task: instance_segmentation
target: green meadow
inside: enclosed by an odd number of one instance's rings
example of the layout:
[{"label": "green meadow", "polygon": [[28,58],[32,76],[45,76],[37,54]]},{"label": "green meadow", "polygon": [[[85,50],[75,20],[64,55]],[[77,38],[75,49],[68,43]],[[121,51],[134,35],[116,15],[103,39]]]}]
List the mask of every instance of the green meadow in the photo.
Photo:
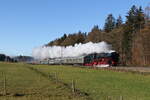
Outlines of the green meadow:
[{"label": "green meadow", "polygon": [[104,70],[100,70],[85,68],[61,65],[36,65],[24,64],[0,63],[0,99],[6,98],[14,100],[18,99],[19,100],[32,100],[87,100],[150,100],[150,75],[145,75],[147,76],[137,74],[133,74],[129,72],[117,72]]},{"label": "green meadow", "polygon": [[31,65],[20,64],[22,63],[17,64],[9,63],[0,63],[0,100],[86,100],[86,97],[82,96],[74,95],[69,88],[66,88],[63,84],[59,83],[56,84],[54,81],[49,78],[42,75],[32,70],[25,66],[29,66]]}]

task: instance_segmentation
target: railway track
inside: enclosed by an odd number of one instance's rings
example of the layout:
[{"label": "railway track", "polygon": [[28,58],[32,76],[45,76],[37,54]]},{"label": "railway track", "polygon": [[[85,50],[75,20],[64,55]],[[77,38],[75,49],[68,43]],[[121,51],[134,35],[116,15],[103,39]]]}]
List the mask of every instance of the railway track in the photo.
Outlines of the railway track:
[{"label": "railway track", "polygon": [[140,74],[145,75],[150,75],[150,67],[108,67],[106,68],[97,68],[99,69],[106,70],[110,70],[124,72],[128,72]]},{"label": "railway track", "polygon": [[86,66],[82,66],[76,65],[73,67],[79,67],[83,68],[87,67],[91,69],[105,70],[110,70],[120,72],[129,72],[137,74],[146,75],[150,75],[150,66],[148,67],[137,67],[139,66],[135,67],[130,67],[120,66],[106,67],[100,67]]}]

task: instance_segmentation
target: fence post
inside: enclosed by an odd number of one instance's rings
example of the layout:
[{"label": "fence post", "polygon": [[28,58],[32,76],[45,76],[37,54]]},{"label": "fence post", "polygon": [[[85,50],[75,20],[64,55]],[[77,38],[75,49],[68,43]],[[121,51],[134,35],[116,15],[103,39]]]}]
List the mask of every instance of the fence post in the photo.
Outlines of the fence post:
[{"label": "fence post", "polygon": [[50,80],[51,73],[48,73],[48,77]]},{"label": "fence post", "polygon": [[109,96],[108,95],[107,100],[112,100],[111,96]]},{"label": "fence post", "polygon": [[7,95],[6,84],[6,75],[3,71],[2,73],[3,77],[3,87],[4,89],[3,94],[4,96]]},{"label": "fence post", "polygon": [[57,85],[58,82],[58,79],[57,72],[54,73],[54,77]]},{"label": "fence post", "polygon": [[75,94],[75,82],[76,81],[72,80],[72,93]]},{"label": "fence post", "polygon": [[123,100],[123,95],[122,97],[121,95],[119,100]]}]

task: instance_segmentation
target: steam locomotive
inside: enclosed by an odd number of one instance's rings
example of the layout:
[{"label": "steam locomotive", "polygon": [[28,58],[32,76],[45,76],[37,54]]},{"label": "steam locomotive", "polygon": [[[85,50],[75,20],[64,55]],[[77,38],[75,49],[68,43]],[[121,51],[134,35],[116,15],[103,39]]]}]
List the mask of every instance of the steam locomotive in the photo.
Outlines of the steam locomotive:
[{"label": "steam locomotive", "polygon": [[86,55],[78,56],[80,57],[68,57],[52,58],[46,59],[41,61],[40,64],[52,64],[50,65],[56,64],[60,64],[75,65],[75,64],[78,65],[88,66],[101,67],[106,67],[113,66],[117,66],[119,61],[119,54],[116,52],[111,52],[109,53],[94,53]]},{"label": "steam locomotive", "polygon": [[87,66],[103,67],[117,66],[119,62],[119,54],[116,52],[112,52],[110,53],[96,53],[90,54],[86,56],[85,55],[84,61],[84,65]]}]

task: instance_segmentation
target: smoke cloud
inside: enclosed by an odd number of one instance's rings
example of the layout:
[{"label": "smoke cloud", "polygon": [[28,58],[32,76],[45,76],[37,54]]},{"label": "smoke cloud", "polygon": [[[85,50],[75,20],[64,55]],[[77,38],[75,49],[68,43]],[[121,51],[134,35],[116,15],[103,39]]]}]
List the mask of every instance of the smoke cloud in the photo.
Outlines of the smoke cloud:
[{"label": "smoke cloud", "polygon": [[85,44],[78,43],[80,44],[76,44],[73,46],[62,47],[60,46],[48,46],[50,47],[43,46],[36,48],[34,48],[32,54],[34,58],[39,59],[51,58],[62,57],[75,57],[80,56],[84,54],[99,53],[105,52],[103,53],[113,52],[111,45],[107,44],[106,42],[102,42],[96,43],[89,42]]}]

